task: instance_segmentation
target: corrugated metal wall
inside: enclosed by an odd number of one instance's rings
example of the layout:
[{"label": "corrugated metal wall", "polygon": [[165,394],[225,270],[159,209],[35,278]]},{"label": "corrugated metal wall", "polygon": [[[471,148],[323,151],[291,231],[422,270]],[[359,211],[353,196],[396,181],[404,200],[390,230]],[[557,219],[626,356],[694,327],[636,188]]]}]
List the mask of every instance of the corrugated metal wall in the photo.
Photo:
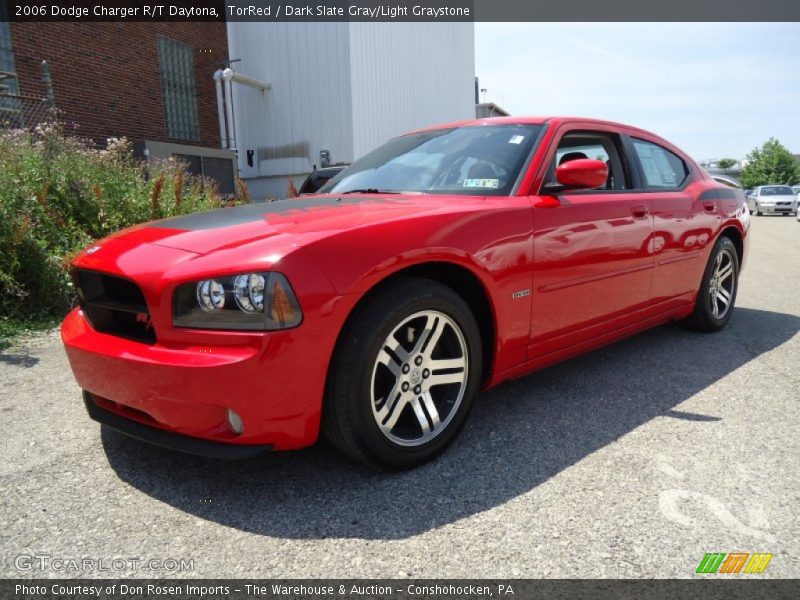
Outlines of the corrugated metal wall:
[{"label": "corrugated metal wall", "polygon": [[392,137],[411,130],[439,123],[474,118],[474,27],[472,23],[415,23],[366,22],[350,24],[350,53],[352,77],[354,154],[356,158]]},{"label": "corrugated metal wall", "polygon": [[[241,176],[245,178],[284,175],[310,172],[318,160],[320,150],[329,149],[333,162],[350,160],[353,152],[352,139],[348,23],[240,23],[228,23],[230,59],[242,58],[232,66],[238,72],[272,84],[272,88],[263,93],[240,85],[235,86],[234,97],[237,143]],[[246,153],[248,149],[254,150],[254,168],[247,167]]]},{"label": "corrugated metal wall", "polygon": [[[474,118],[474,29],[472,23],[236,23],[228,23],[230,58],[243,60],[232,65],[236,71],[273,85],[264,93],[236,84],[234,103],[239,164],[243,178],[282,177],[310,172],[319,161],[319,150],[330,150],[332,162],[349,162],[399,133],[437,123]],[[254,167],[247,167],[247,149],[254,150]]]}]

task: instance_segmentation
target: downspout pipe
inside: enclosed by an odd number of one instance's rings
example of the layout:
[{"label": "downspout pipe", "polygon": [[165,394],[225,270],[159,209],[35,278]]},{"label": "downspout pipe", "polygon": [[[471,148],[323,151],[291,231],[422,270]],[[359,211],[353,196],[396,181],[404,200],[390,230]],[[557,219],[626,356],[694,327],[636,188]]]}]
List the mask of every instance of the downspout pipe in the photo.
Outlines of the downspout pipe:
[{"label": "downspout pipe", "polygon": [[248,76],[235,72],[232,68],[227,68],[222,71],[221,78],[225,85],[225,107],[228,136],[228,149],[238,153],[237,146],[237,140],[233,106],[234,102],[233,95],[234,83],[236,83],[256,89],[263,93],[271,88],[271,84],[257,80]]},{"label": "downspout pipe", "polygon": [[226,81],[232,81],[258,90],[262,92],[271,89],[271,83],[261,81],[234,71],[230,68],[226,68],[223,72],[223,76]]},{"label": "downspout pipe", "polygon": [[233,95],[232,70],[228,68],[223,71],[222,76],[225,86],[225,105],[227,121],[228,135],[227,141],[229,150],[237,151],[236,144],[236,133],[234,121],[233,106]]},{"label": "downspout pipe", "polygon": [[226,150],[229,146],[228,127],[225,111],[225,101],[223,91],[223,70],[219,69],[212,74],[215,81],[218,117],[220,132],[220,140],[222,148]]}]

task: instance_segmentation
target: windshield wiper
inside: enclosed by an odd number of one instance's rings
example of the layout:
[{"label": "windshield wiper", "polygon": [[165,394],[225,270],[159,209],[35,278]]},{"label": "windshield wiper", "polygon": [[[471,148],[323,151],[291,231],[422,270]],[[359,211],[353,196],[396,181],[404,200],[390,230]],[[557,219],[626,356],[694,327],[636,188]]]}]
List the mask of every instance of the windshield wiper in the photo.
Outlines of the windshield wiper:
[{"label": "windshield wiper", "polygon": [[382,190],[375,188],[363,188],[361,189],[354,189],[343,192],[339,192],[340,195],[353,194],[399,194],[400,192],[388,190]]}]

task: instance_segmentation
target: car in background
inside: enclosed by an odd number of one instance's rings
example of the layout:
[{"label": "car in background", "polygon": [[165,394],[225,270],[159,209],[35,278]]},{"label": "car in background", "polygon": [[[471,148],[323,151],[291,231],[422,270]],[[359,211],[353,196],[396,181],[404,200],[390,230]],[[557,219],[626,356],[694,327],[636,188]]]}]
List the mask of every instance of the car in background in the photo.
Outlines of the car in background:
[{"label": "car in background", "polygon": [[[477,392],[654,326],[680,320],[701,331],[720,331],[731,319],[749,236],[742,191],[717,183],[685,153],[656,134],[616,123],[582,118],[509,117],[473,120],[420,130],[393,139],[340,172],[316,194],[290,200],[249,204],[137,225],[92,244],[74,258],[70,266],[79,302],[62,323],[62,338],[89,415],[105,425],[148,442],[201,455],[232,458],[309,446],[323,434],[338,448],[356,460],[393,469],[411,468],[441,454],[464,426]],[[471,440],[489,435],[490,424],[477,422]],[[624,376],[624,367],[608,363],[609,376]]]},{"label": "car in background", "polygon": [[303,195],[314,194],[329,181],[340,173],[347,165],[338,165],[336,166],[320,168],[315,170],[310,174],[306,178],[298,191],[299,195]]},{"label": "car in background", "polygon": [[758,216],[766,213],[775,214],[797,215],[797,208],[798,198],[791,187],[787,185],[767,185],[756,187],[748,198],[748,204],[750,211]]}]

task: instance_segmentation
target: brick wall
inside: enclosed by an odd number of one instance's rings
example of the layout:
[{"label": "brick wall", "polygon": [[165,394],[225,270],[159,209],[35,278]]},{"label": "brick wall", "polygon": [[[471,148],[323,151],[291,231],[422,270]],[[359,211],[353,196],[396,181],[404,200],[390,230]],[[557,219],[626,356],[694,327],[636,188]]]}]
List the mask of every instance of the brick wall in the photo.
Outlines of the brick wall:
[{"label": "brick wall", "polygon": [[[215,85],[212,74],[227,58],[226,25],[221,23],[11,23],[12,39],[21,93],[44,95],[40,65],[42,60],[48,60],[52,77],[56,104],[68,123],[75,123],[78,127],[77,133],[101,144],[109,137],[171,141],[220,148]],[[198,142],[167,139],[157,45],[158,34],[193,45],[200,135]]]}]

